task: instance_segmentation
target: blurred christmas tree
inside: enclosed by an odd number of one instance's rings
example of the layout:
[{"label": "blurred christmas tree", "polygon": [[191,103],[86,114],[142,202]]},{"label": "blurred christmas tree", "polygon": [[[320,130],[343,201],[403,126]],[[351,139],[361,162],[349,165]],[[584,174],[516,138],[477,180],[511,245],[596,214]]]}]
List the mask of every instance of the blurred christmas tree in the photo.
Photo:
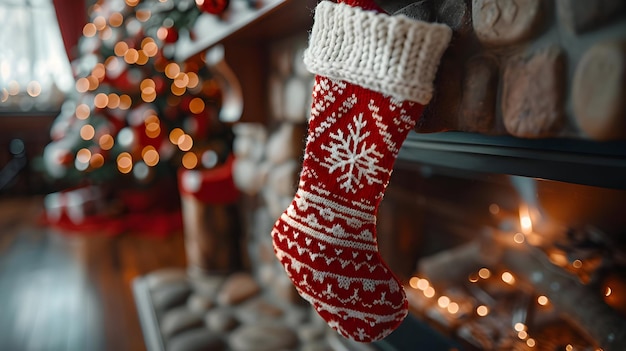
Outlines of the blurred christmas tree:
[{"label": "blurred christmas tree", "polygon": [[72,99],[66,102],[51,129],[52,141],[45,150],[44,157],[47,173],[52,177],[78,183],[86,181],[108,182],[122,179],[140,184],[149,184],[160,177],[170,175],[180,166],[190,169],[199,167],[210,168],[225,160],[230,150],[231,135],[229,127],[219,121],[218,115],[221,98],[220,88],[201,59],[178,63],[172,60],[175,41],[182,35],[193,35],[191,28],[197,17],[203,12],[218,14],[226,9],[227,1],[160,0],[99,0],[89,8],[90,22],[85,25],[79,45],[80,57],[73,64],[76,77],[76,91]]},{"label": "blurred christmas tree", "polygon": [[[211,169],[224,163],[230,154],[232,141],[231,127],[218,119],[222,95],[220,86],[201,57],[181,62],[173,61],[176,40],[183,35],[193,36],[191,28],[198,16],[204,12],[219,16],[226,8],[229,1],[175,0],[99,0],[89,7],[90,22],[83,27],[83,36],[79,42],[79,58],[72,63],[76,80],[75,91],[70,99],[65,102],[51,129],[51,142],[44,151],[43,160],[47,176],[67,186],[77,186],[80,191],[77,214],[71,222],[83,221],[90,205],[86,199],[96,193],[99,198],[107,197],[104,212],[125,213],[140,210],[152,202],[176,203],[176,170],[181,169]],[[54,211],[54,220],[59,220],[65,212],[72,213],[66,208],[64,192],[48,196],[46,205],[49,216]],[[111,211],[110,198],[127,198],[122,201],[124,210]],[[149,196],[130,200],[128,194],[139,189]],[[164,181],[175,186],[163,187]]]}]

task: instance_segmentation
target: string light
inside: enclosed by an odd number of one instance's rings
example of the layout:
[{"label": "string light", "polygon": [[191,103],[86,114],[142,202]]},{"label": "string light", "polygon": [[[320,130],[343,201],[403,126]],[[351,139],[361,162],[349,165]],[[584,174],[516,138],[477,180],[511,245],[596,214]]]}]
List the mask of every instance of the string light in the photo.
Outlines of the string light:
[{"label": "string light", "polygon": [[103,93],[98,93],[94,98],[94,106],[98,108],[105,108],[108,104],[108,98],[107,94]]},{"label": "string light", "polygon": [[184,131],[182,129],[178,128],[175,128],[170,131],[169,138],[170,142],[175,145],[178,145],[178,142],[183,135],[184,135]]},{"label": "string light", "polygon": [[436,293],[433,287],[429,286],[423,292],[424,296],[430,298],[434,297],[435,293]]},{"label": "string light", "polygon": [[450,298],[444,295],[438,298],[437,302],[439,306],[439,307],[444,308],[448,307],[449,303],[450,305]]},{"label": "string light", "polygon": [[477,307],[476,310],[477,315],[483,317],[487,315],[488,315],[489,311],[488,307],[484,305],[481,305]]},{"label": "string light", "polygon": [[205,104],[203,100],[200,98],[195,97],[197,98],[192,99],[189,105],[190,112],[194,114],[199,114],[203,112],[205,108]]},{"label": "string light", "polygon": [[83,28],[83,35],[86,37],[93,37],[97,33],[97,29],[95,24],[93,23],[87,23]]},{"label": "string light", "polygon": [[514,242],[519,243],[517,244],[522,244],[525,240],[525,235],[519,232],[515,234],[513,238]]},{"label": "string light", "polygon": [[84,104],[80,104],[76,107],[75,114],[77,119],[84,120],[88,118],[90,116],[91,110],[88,105]]},{"label": "string light", "polygon": [[183,134],[178,140],[177,144],[180,150],[183,151],[189,151],[193,146],[193,140],[190,135],[186,134]]},{"label": "string light", "polygon": [[96,153],[92,155],[92,156],[89,163],[92,168],[96,169],[102,167],[104,164],[104,160],[105,162],[103,155],[99,154],[100,153]]},{"label": "string light", "polygon": [[75,86],[77,92],[82,93],[87,92],[89,89],[90,84],[88,79],[84,77],[77,79]]},{"label": "string light", "polygon": [[129,47],[127,43],[123,41],[118,41],[114,46],[114,53],[119,57],[123,57],[126,53],[128,51]]},{"label": "string light", "polygon": [[420,278],[416,277],[411,277],[409,281],[409,286],[413,288],[413,289],[417,289],[417,284],[420,280]]},{"label": "string light", "polygon": [[126,174],[130,172],[131,171],[133,166],[132,159],[131,155],[127,152],[124,152],[119,154],[117,158],[117,162],[118,170],[122,173]]},{"label": "string light", "polygon": [[501,276],[502,281],[503,281],[508,284],[511,285],[515,283],[515,279],[513,275],[509,272],[503,272]]},{"label": "string light", "polygon": [[93,126],[89,124],[87,124],[82,126],[79,133],[82,139],[87,141],[88,140],[92,140],[95,135],[95,130]]},{"label": "string light", "polygon": [[573,261],[572,265],[573,267],[578,269],[582,267],[583,264],[581,260],[576,259],[576,260]]},{"label": "string light", "polygon": [[514,329],[518,332],[526,330],[526,325],[524,323],[518,322],[514,325]]},{"label": "string light", "polygon": [[113,12],[109,17],[109,25],[113,27],[118,27],[122,25],[123,23],[124,18],[122,14],[118,12]]},{"label": "string light", "polygon": [[192,152],[188,152],[183,155],[182,162],[183,167],[184,167],[188,169],[192,169],[196,167],[198,163],[198,160],[196,155]]},{"label": "string light", "polygon": [[111,149],[113,147],[114,143],[114,138],[109,134],[105,134],[100,137],[98,142],[101,149],[106,151]]},{"label": "string light", "polygon": [[482,267],[478,272],[479,277],[483,279],[488,279],[491,275],[491,273],[489,269]]},{"label": "string light", "polygon": [[142,150],[142,157],[145,164],[151,167],[155,166],[158,164],[160,157],[158,152],[153,146],[149,145]]},{"label": "string light", "polygon": [[451,302],[448,306],[447,308],[448,312],[452,314],[456,314],[459,310],[460,308],[458,304],[454,302]]},{"label": "string light", "polygon": [[542,295],[540,296],[538,296],[537,300],[538,304],[542,306],[546,306],[549,302],[549,300],[546,296]]}]

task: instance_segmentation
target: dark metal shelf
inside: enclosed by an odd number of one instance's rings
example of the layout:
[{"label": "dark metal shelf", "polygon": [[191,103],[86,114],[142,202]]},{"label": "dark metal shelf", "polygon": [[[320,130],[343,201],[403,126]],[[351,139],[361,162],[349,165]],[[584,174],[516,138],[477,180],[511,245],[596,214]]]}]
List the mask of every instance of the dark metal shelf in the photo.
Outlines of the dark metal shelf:
[{"label": "dark metal shelf", "polygon": [[562,139],[521,139],[508,136],[490,136],[458,132],[446,132],[444,133],[423,134],[411,133],[405,142],[399,154],[399,160],[415,162],[448,168],[489,173],[498,173],[546,179],[609,188],[626,189],[626,141],[598,142],[584,140]]}]

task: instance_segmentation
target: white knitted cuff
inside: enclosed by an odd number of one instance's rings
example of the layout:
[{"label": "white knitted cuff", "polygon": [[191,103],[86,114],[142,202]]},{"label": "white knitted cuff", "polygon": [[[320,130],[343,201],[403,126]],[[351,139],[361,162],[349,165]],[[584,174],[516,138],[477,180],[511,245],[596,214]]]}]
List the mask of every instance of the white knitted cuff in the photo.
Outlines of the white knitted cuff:
[{"label": "white knitted cuff", "polygon": [[304,62],[309,70],[315,74],[349,82],[393,97],[400,100],[411,100],[425,105],[430,101],[433,91],[433,83],[441,57],[448,45],[453,31],[446,25],[413,20],[403,15],[393,16],[329,1],[322,1],[316,8],[313,28],[309,40],[309,45],[304,54]]}]

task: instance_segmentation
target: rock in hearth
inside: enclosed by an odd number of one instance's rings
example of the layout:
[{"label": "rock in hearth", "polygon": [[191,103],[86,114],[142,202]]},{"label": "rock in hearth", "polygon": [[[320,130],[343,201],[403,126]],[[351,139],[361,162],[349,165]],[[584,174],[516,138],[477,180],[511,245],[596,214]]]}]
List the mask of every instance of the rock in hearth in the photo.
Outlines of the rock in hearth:
[{"label": "rock in hearth", "polygon": [[295,348],[298,344],[298,338],[294,331],[288,327],[273,325],[254,324],[241,327],[233,332],[228,339],[228,343],[233,351],[268,351],[289,350]]},{"label": "rock in hearth", "polygon": [[197,312],[203,312],[211,308],[214,304],[213,299],[208,297],[193,293],[189,297],[187,300],[187,307],[190,311]]},{"label": "rock in hearth", "polygon": [[226,332],[232,330],[240,324],[235,317],[233,309],[230,307],[217,307],[210,310],[206,313],[204,318],[205,324],[212,331],[221,333]]},{"label": "rock in hearth", "polygon": [[171,338],[167,344],[167,351],[222,351],[226,350],[226,343],[219,335],[210,331],[205,328],[198,328],[181,333]]},{"label": "rock in hearth", "polygon": [[151,272],[145,276],[146,283],[150,290],[155,291],[165,286],[175,283],[177,284],[186,282],[187,278],[186,272],[184,269],[172,268],[166,268]]},{"label": "rock in hearth", "polygon": [[226,276],[216,275],[197,274],[190,277],[190,283],[192,287],[194,294],[210,299],[216,299],[220,289],[226,280]]},{"label": "rock in hearth", "polygon": [[184,306],[182,306],[168,311],[164,314],[160,324],[161,332],[166,339],[169,338],[186,330],[197,328],[203,326],[202,314],[190,311]]},{"label": "rock in hearth", "polygon": [[233,274],[227,278],[219,292],[217,298],[218,305],[235,305],[245,300],[246,300],[260,292],[260,287],[254,279],[249,273],[240,272]]},{"label": "rock in hearth", "polygon": [[245,324],[253,324],[262,323],[270,321],[274,321],[281,317],[284,313],[282,309],[266,300],[265,298],[262,297],[251,299],[243,303],[236,308],[235,313],[238,320]]},{"label": "rock in hearth", "polygon": [[174,282],[162,286],[157,290],[153,291],[152,295],[152,299],[155,310],[160,313],[173,307],[184,304],[191,292],[191,289],[188,283],[183,281],[179,281],[178,282]]}]

